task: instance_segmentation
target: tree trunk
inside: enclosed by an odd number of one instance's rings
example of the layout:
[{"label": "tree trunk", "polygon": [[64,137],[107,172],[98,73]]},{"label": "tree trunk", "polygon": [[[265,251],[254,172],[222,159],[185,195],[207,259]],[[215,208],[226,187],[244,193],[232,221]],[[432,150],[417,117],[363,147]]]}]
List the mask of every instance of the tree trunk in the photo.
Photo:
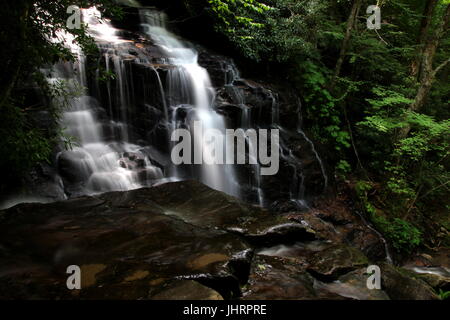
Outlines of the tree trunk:
[{"label": "tree trunk", "polygon": [[347,21],[346,32],[342,44],[338,60],[337,61],[333,77],[330,84],[330,90],[331,92],[334,88],[337,78],[340,74],[341,70],[348,48],[350,41],[351,35],[354,28],[358,12],[361,6],[362,0],[354,0],[352,7],[351,12]]},{"label": "tree trunk", "polygon": [[416,80],[419,80],[423,72],[421,62],[421,58],[423,54],[424,50],[424,44],[425,44],[430,31],[430,27],[432,23],[432,19],[434,12],[436,6],[439,0],[427,0],[425,6],[423,14],[421,21],[420,29],[417,43],[419,44],[419,49],[418,49],[416,58],[413,62],[411,68],[411,75],[415,77]]},{"label": "tree trunk", "polygon": [[[421,71],[419,86],[414,102],[409,106],[408,110],[416,112],[420,111],[423,107],[426,101],[436,75],[443,67],[450,62],[449,58],[441,64],[435,69],[433,69],[433,63],[438,46],[440,41],[446,32],[449,25],[450,15],[450,3],[446,8],[440,23],[433,34],[429,37],[425,37],[425,43],[420,63],[422,72]],[[400,130],[398,137],[400,139],[406,138],[411,129],[409,125]],[[428,16],[428,19],[433,19],[433,16]]]}]

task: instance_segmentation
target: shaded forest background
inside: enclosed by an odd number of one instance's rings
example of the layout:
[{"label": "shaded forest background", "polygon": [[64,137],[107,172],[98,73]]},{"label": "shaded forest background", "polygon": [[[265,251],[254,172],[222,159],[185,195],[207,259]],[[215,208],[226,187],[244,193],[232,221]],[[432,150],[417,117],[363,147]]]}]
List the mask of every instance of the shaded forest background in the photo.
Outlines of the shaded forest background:
[{"label": "shaded forest background", "polygon": [[[449,136],[450,64],[450,0],[387,0],[383,1],[345,0],[190,0],[142,0],[142,5],[155,6],[167,12],[173,22],[172,27],[187,38],[235,59],[245,76],[291,88],[299,93],[303,100],[303,128],[315,142],[337,190],[343,185],[353,193],[361,210],[392,243],[399,252],[410,252],[419,246],[450,246],[450,210]],[[75,59],[62,44],[48,41],[60,29],[74,34],[87,54],[96,54],[96,46],[83,29],[67,30],[67,7],[74,4],[84,7],[95,5],[106,15],[127,24],[127,9],[110,0],[82,1],[18,0],[3,4],[0,33],[2,70],[0,81],[0,110],[2,117],[0,128],[0,169],[2,173],[0,192],[20,183],[33,167],[50,159],[55,144],[62,140],[69,144],[71,139],[58,129],[57,122],[64,105],[55,106],[35,96],[66,98],[69,94],[63,84],[49,86],[39,69],[61,60]],[[367,7],[374,4],[381,8],[381,30],[367,29]],[[35,110],[44,110],[52,116],[44,123],[34,116]]]}]

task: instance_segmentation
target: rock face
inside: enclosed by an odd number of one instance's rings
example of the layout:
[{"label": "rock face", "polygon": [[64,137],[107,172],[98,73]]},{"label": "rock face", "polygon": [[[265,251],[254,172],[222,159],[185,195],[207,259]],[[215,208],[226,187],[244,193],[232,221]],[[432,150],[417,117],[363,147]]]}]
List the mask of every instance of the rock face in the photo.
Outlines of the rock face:
[{"label": "rock face", "polygon": [[[215,108],[218,113],[225,115],[229,127],[234,129],[241,128],[245,130],[249,128],[276,128],[280,130],[281,145],[280,170],[276,175],[262,177],[260,185],[268,206],[276,202],[285,205],[291,199],[305,196],[310,197],[321,194],[326,186],[326,179],[324,169],[320,165],[318,156],[315,152],[313,144],[301,130],[301,105],[300,98],[297,94],[286,89],[278,88],[271,84],[241,78],[239,72],[231,59],[200,49],[199,64],[208,70],[217,92]],[[251,168],[243,167],[240,174],[251,176]],[[250,196],[247,201],[253,201]]]},{"label": "rock face", "polygon": [[[184,181],[131,191],[109,193],[93,197],[84,197],[51,204],[24,204],[0,212],[0,299],[237,299],[399,299],[435,299],[436,295],[427,283],[398,268],[382,264],[383,291],[374,292],[364,287],[368,276],[364,273],[368,260],[359,249],[339,242],[338,238],[327,238],[312,225],[306,226],[289,215],[275,214],[260,207],[248,205],[223,193],[211,189],[195,181]],[[81,268],[81,290],[68,290],[66,283],[69,276],[67,269],[71,264]]]}]

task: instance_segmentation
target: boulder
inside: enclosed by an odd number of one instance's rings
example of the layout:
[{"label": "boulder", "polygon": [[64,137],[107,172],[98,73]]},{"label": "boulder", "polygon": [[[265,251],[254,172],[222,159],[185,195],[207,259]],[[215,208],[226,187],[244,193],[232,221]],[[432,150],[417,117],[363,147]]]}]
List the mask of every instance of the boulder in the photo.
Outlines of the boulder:
[{"label": "boulder", "polygon": [[437,300],[439,298],[431,287],[424,281],[415,277],[411,272],[411,271],[385,263],[379,265],[381,269],[382,289],[388,294],[391,299],[400,300]]},{"label": "boulder", "polygon": [[180,280],[166,285],[159,289],[159,292],[151,294],[151,300],[223,300],[223,297],[216,291],[208,287],[204,286],[197,282],[192,280]]},{"label": "boulder", "polygon": [[366,272],[366,268],[362,268],[353,271],[338,278],[338,280],[330,283],[317,283],[316,287],[344,297],[356,300],[389,300],[389,296],[383,290],[375,289],[367,289],[367,280],[369,276]]},{"label": "boulder", "polygon": [[345,299],[340,296],[325,290],[317,289],[315,287],[316,280],[309,274],[305,270],[305,266],[295,259],[291,259],[276,257],[272,257],[261,255],[257,255],[253,261],[248,284],[243,289],[243,300],[310,300],[333,299],[340,300]]},{"label": "boulder", "polygon": [[335,280],[340,276],[368,264],[368,259],[360,250],[346,245],[340,244],[342,245],[334,245],[329,247],[322,251],[317,252],[312,258],[308,267],[308,270],[313,276],[322,281],[329,282]]}]

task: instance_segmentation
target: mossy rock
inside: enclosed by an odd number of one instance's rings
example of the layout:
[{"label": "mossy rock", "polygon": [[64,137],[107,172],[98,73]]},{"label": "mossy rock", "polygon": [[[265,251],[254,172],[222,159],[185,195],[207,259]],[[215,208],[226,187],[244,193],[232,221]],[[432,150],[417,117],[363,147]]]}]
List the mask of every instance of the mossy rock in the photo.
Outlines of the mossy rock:
[{"label": "mossy rock", "polygon": [[425,281],[421,280],[419,276],[411,271],[385,263],[380,264],[381,272],[382,288],[389,296],[392,300],[438,300],[439,298],[434,291],[432,287],[428,285]]},{"label": "mossy rock", "polygon": [[308,270],[313,276],[322,281],[328,282],[336,280],[340,276],[354,270],[368,265],[368,258],[358,249],[345,245],[335,245],[315,254],[311,260]]}]

